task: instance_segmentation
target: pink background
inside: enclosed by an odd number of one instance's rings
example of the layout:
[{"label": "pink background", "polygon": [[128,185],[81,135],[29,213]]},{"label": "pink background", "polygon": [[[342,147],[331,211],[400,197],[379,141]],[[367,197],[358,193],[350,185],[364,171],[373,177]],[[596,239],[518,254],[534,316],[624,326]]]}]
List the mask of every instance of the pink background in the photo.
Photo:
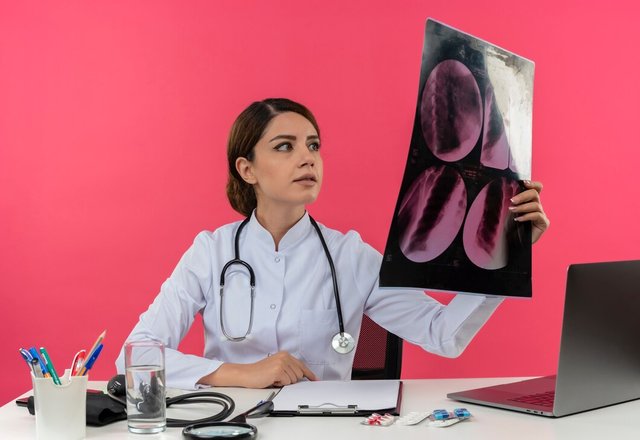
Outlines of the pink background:
[{"label": "pink background", "polygon": [[[46,345],[59,371],[69,364],[76,350],[90,346],[101,331],[107,329],[106,346],[90,378],[107,380],[114,372],[114,360],[121,343],[197,233],[240,218],[225,202],[225,143],[232,120],[250,101],[280,95],[304,102],[315,112],[323,131],[325,183],[321,197],[309,210],[322,222],[340,230],[355,229],[377,249],[383,250],[409,145],[416,101],[425,19],[430,16],[536,61],[533,177],[545,183],[544,203],[553,227],[534,249],[534,299],[506,301],[459,359],[442,359],[405,344],[403,371],[404,378],[542,375],[553,372],[557,361],[566,267],[568,263],[637,258],[640,233],[637,220],[639,143],[634,134],[640,123],[637,44],[640,40],[639,13],[633,2],[538,1],[534,4],[505,1],[189,1],[39,2],[0,0],[0,354],[4,373],[0,377],[0,404],[31,387],[26,366],[16,351],[19,346]],[[199,354],[203,336],[196,330],[182,343],[185,350]],[[620,306],[608,303],[603,291],[603,309]]]}]

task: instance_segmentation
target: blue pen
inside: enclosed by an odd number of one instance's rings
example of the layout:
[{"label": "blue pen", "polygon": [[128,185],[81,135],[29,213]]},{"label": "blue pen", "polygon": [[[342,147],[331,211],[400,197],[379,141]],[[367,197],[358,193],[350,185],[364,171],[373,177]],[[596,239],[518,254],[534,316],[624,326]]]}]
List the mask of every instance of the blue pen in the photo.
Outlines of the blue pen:
[{"label": "blue pen", "polygon": [[33,357],[30,352],[23,348],[19,348],[19,351],[24,360],[30,365],[31,365],[31,361],[33,358]]},{"label": "blue pen", "polygon": [[23,348],[19,348],[19,351],[24,360],[26,361],[32,372],[34,377],[42,377],[42,373],[38,367],[38,360],[33,358],[30,352]]},{"label": "blue pen", "polygon": [[31,347],[29,350],[34,359],[37,359],[41,369],[44,377],[50,377],[50,375],[44,362],[35,348],[36,347]]},{"label": "blue pen", "polygon": [[78,375],[78,376],[82,376],[87,374],[87,373],[92,367],[99,355],[104,345],[100,344],[94,351],[88,361],[87,361]]}]

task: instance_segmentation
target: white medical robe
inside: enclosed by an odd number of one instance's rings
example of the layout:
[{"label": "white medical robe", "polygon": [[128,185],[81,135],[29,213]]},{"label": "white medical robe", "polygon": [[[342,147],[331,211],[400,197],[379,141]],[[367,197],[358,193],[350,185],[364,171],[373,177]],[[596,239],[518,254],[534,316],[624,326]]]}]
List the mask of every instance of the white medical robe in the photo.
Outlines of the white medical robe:
[{"label": "white medical robe", "polygon": [[[240,235],[240,257],[252,266],[256,279],[253,326],[249,338],[240,342],[231,342],[223,336],[220,324],[220,273],[224,265],[234,257],[234,237],[240,222],[231,223],[211,232],[200,232],[171,275],[163,284],[159,294],[130,334],[128,340],[151,338],[166,343],[166,380],[169,387],[194,389],[198,380],[214,371],[223,363],[253,363],[279,351],[286,351],[303,361],[322,380],[349,380],[355,351],[346,355],[335,353],[330,342],[339,329],[330,268],[318,236],[307,214],[285,234],[276,252],[271,234],[259,224],[254,214]],[[379,289],[378,277],[382,256],[353,231],[343,234],[319,224],[336,267],[345,331],[358,338],[363,313],[394,334],[430,352],[449,357],[459,355],[501,302],[500,298],[457,294],[446,307],[418,290]],[[244,336],[249,324],[250,308],[250,293],[248,273],[241,265],[232,265],[225,276],[223,319],[226,331],[232,336]],[[180,353],[176,348],[189,329],[197,313],[202,313],[205,335],[205,344],[203,357]],[[119,372],[124,371],[124,361],[122,353],[116,363]]]}]

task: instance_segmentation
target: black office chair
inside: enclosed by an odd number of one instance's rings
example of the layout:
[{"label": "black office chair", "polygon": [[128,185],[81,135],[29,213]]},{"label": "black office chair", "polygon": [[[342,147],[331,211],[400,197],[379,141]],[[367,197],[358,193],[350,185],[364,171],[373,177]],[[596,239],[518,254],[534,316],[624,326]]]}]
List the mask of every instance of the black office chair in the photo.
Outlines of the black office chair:
[{"label": "black office chair", "polygon": [[368,316],[364,315],[362,323],[352,371],[352,379],[400,379],[402,357],[402,339],[386,330],[371,320]]}]

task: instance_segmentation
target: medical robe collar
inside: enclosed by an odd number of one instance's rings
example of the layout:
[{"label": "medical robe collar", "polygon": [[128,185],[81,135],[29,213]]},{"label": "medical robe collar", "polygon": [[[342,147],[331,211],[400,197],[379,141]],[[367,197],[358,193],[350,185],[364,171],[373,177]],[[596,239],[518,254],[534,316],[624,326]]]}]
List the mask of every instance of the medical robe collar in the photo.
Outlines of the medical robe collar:
[{"label": "medical robe collar", "polygon": [[[298,243],[310,233],[313,232],[311,223],[309,219],[309,215],[306,211],[302,218],[287,231],[279,243],[278,252],[284,252]],[[251,218],[247,226],[247,230],[252,237],[269,248],[270,250],[275,252],[275,243],[272,236],[269,231],[262,226],[257,219],[254,210],[251,215]]]}]

